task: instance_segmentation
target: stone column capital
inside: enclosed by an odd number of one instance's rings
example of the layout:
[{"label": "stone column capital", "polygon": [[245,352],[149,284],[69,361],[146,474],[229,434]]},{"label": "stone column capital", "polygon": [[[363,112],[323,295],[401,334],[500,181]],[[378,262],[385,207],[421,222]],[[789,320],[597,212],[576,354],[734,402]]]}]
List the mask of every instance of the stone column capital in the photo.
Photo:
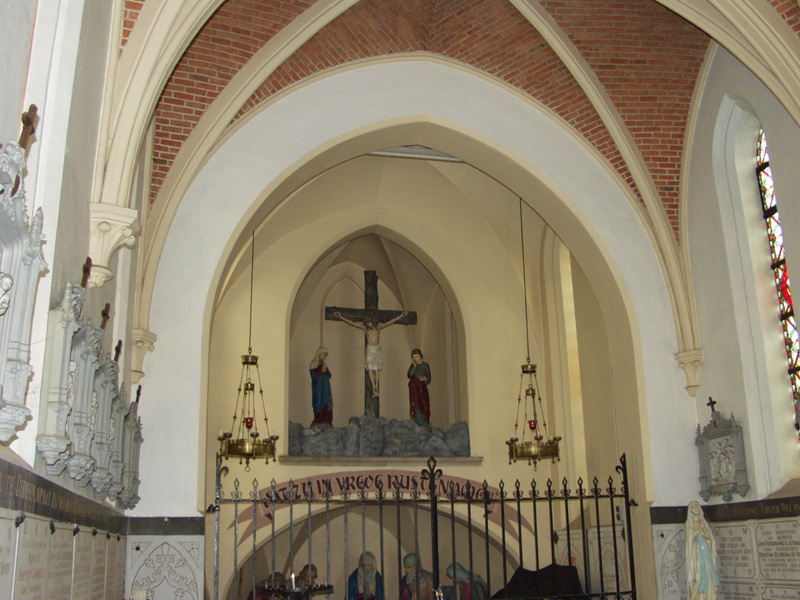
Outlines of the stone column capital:
[{"label": "stone column capital", "polygon": [[89,283],[89,287],[100,287],[113,278],[113,273],[109,267],[111,260],[118,249],[122,247],[132,247],[135,242],[135,236],[140,230],[137,210],[125,207],[103,203],[91,203],[90,208],[90,222],[91,226],[90,253],[93,263]]}]

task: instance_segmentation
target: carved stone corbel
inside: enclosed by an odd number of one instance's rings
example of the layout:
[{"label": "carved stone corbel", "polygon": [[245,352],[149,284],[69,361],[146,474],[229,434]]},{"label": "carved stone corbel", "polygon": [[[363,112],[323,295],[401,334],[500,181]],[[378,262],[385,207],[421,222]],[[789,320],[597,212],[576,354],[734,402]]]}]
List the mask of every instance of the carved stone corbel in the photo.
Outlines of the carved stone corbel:
[{"label": "carved stone corbel", "polygon": [[676,353],[674,356],[680,367],[684,372],[687,384],[685,388],[689,396],[693,398],[696,397],[699,389],[699,375],[704,356],[703,350],[699,348]]},{"label": "carved stone corbel", "polygon": [[26,406],[12,403],[3,403],[0,413],[0,441],[8,441],[17,433],[17,429],[25,423],[31,417],[31,411]]},{"label": "carved stone corbel", "polygon": [[139,328],[133,328],[131,332],[132,345],[131,346],[131,380],[133,385],[138,384],[144,375],[142,368],[144,359],[148,351],[152,351],[157,340],[157,336],[153,333],[145,329]]},{"label": "carved stone corbel", "polygon": [[109,267],[113,256],[120,247],[132,247],[135,242],[135,236],[139,230],[138,211],[126,207],[101,203],[91,203],[90,208],[91,236],[90,241],[90,255],[93,261],[91,274],[89,280],[89,287],[101,287],[108,281],[113,278],[113,273]]}]

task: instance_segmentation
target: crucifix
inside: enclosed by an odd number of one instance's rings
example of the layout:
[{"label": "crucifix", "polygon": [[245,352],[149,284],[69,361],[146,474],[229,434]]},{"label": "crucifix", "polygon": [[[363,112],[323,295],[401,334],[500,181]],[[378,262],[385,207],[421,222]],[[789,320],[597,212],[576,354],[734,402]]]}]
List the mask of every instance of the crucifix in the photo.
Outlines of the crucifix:
[{"label": "crucifix", "polygon": [[715,428],[716,426],[717,428],[717,423],[715,405],[718,403],[712,399],[713,398],[709,396],[708,402],[705,404],[710,407],[711,411],[712,422]]},{"label": "crucifix", "polygon": [[342,321],[363,331],[365,336],[365,414],[372,414],[376,417],[380,416],[380,372],[383,368],[382,351],[380,344],[380,330],[393,324],[414,325],[418,322],[416,312],[410,311],[383,310],[378,308],[378,279],[376,271],[368,270],[364,272],[365,282],[365,309],[332,307],[325,307],[325,319]]}]

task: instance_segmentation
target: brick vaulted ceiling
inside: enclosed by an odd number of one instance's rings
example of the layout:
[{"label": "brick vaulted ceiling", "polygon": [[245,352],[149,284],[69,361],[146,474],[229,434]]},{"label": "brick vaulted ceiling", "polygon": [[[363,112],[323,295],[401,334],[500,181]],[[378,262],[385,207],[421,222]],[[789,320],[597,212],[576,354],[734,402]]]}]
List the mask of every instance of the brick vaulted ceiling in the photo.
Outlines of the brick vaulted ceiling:
[{"label": "brick vaulted ceiling", "polygon": [[[237,119],[280,90],[326,69],[364,58],[423,51],[465,63],[520,90],[558,115],[599,152],[636,196],[641,197],[627,165],[594,105],[568,68],[533,25],[508,0],[361,0],[317,33],[273,72],[240,108]],[[691,101],[710,40],[707,35],[653,0],[539,0],[542,7],[592,71],[626,127],[649,172],[676,237],[678,233],[678,192],[684,140]],[[182,56],[162,92],[154,114],[155,130],[150,202],[157,202],[159,190],[181,147],[206,110],[243,66],[275,35],[315,3],[311,0],[227,0],[206,22]],[[146,0],[127,0],[123,44]],[[798,12],[788,6],[782,15],[797,30]],[[777,7],[796,4],[771,0]]]}]

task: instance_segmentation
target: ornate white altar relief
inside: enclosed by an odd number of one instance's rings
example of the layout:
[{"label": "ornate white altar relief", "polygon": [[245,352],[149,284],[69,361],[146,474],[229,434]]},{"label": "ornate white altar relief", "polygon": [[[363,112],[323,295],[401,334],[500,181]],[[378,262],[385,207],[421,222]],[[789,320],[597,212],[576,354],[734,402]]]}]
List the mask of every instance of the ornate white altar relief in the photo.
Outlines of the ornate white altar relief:
[{"label": "ornate white altar relief", "polygon": [[24,149],[14,141],[7,141],[0,152],[0,252],[0,442],[7,443],[32,414],[25,404],[27,386],[33,370],[29,362],[31,328],[36,287],[40,275],[47,267],[41,248],[43,240],[42,229],[43,214],[40,207],[31,221],[27,211],[22,174],[25,164]]}]

